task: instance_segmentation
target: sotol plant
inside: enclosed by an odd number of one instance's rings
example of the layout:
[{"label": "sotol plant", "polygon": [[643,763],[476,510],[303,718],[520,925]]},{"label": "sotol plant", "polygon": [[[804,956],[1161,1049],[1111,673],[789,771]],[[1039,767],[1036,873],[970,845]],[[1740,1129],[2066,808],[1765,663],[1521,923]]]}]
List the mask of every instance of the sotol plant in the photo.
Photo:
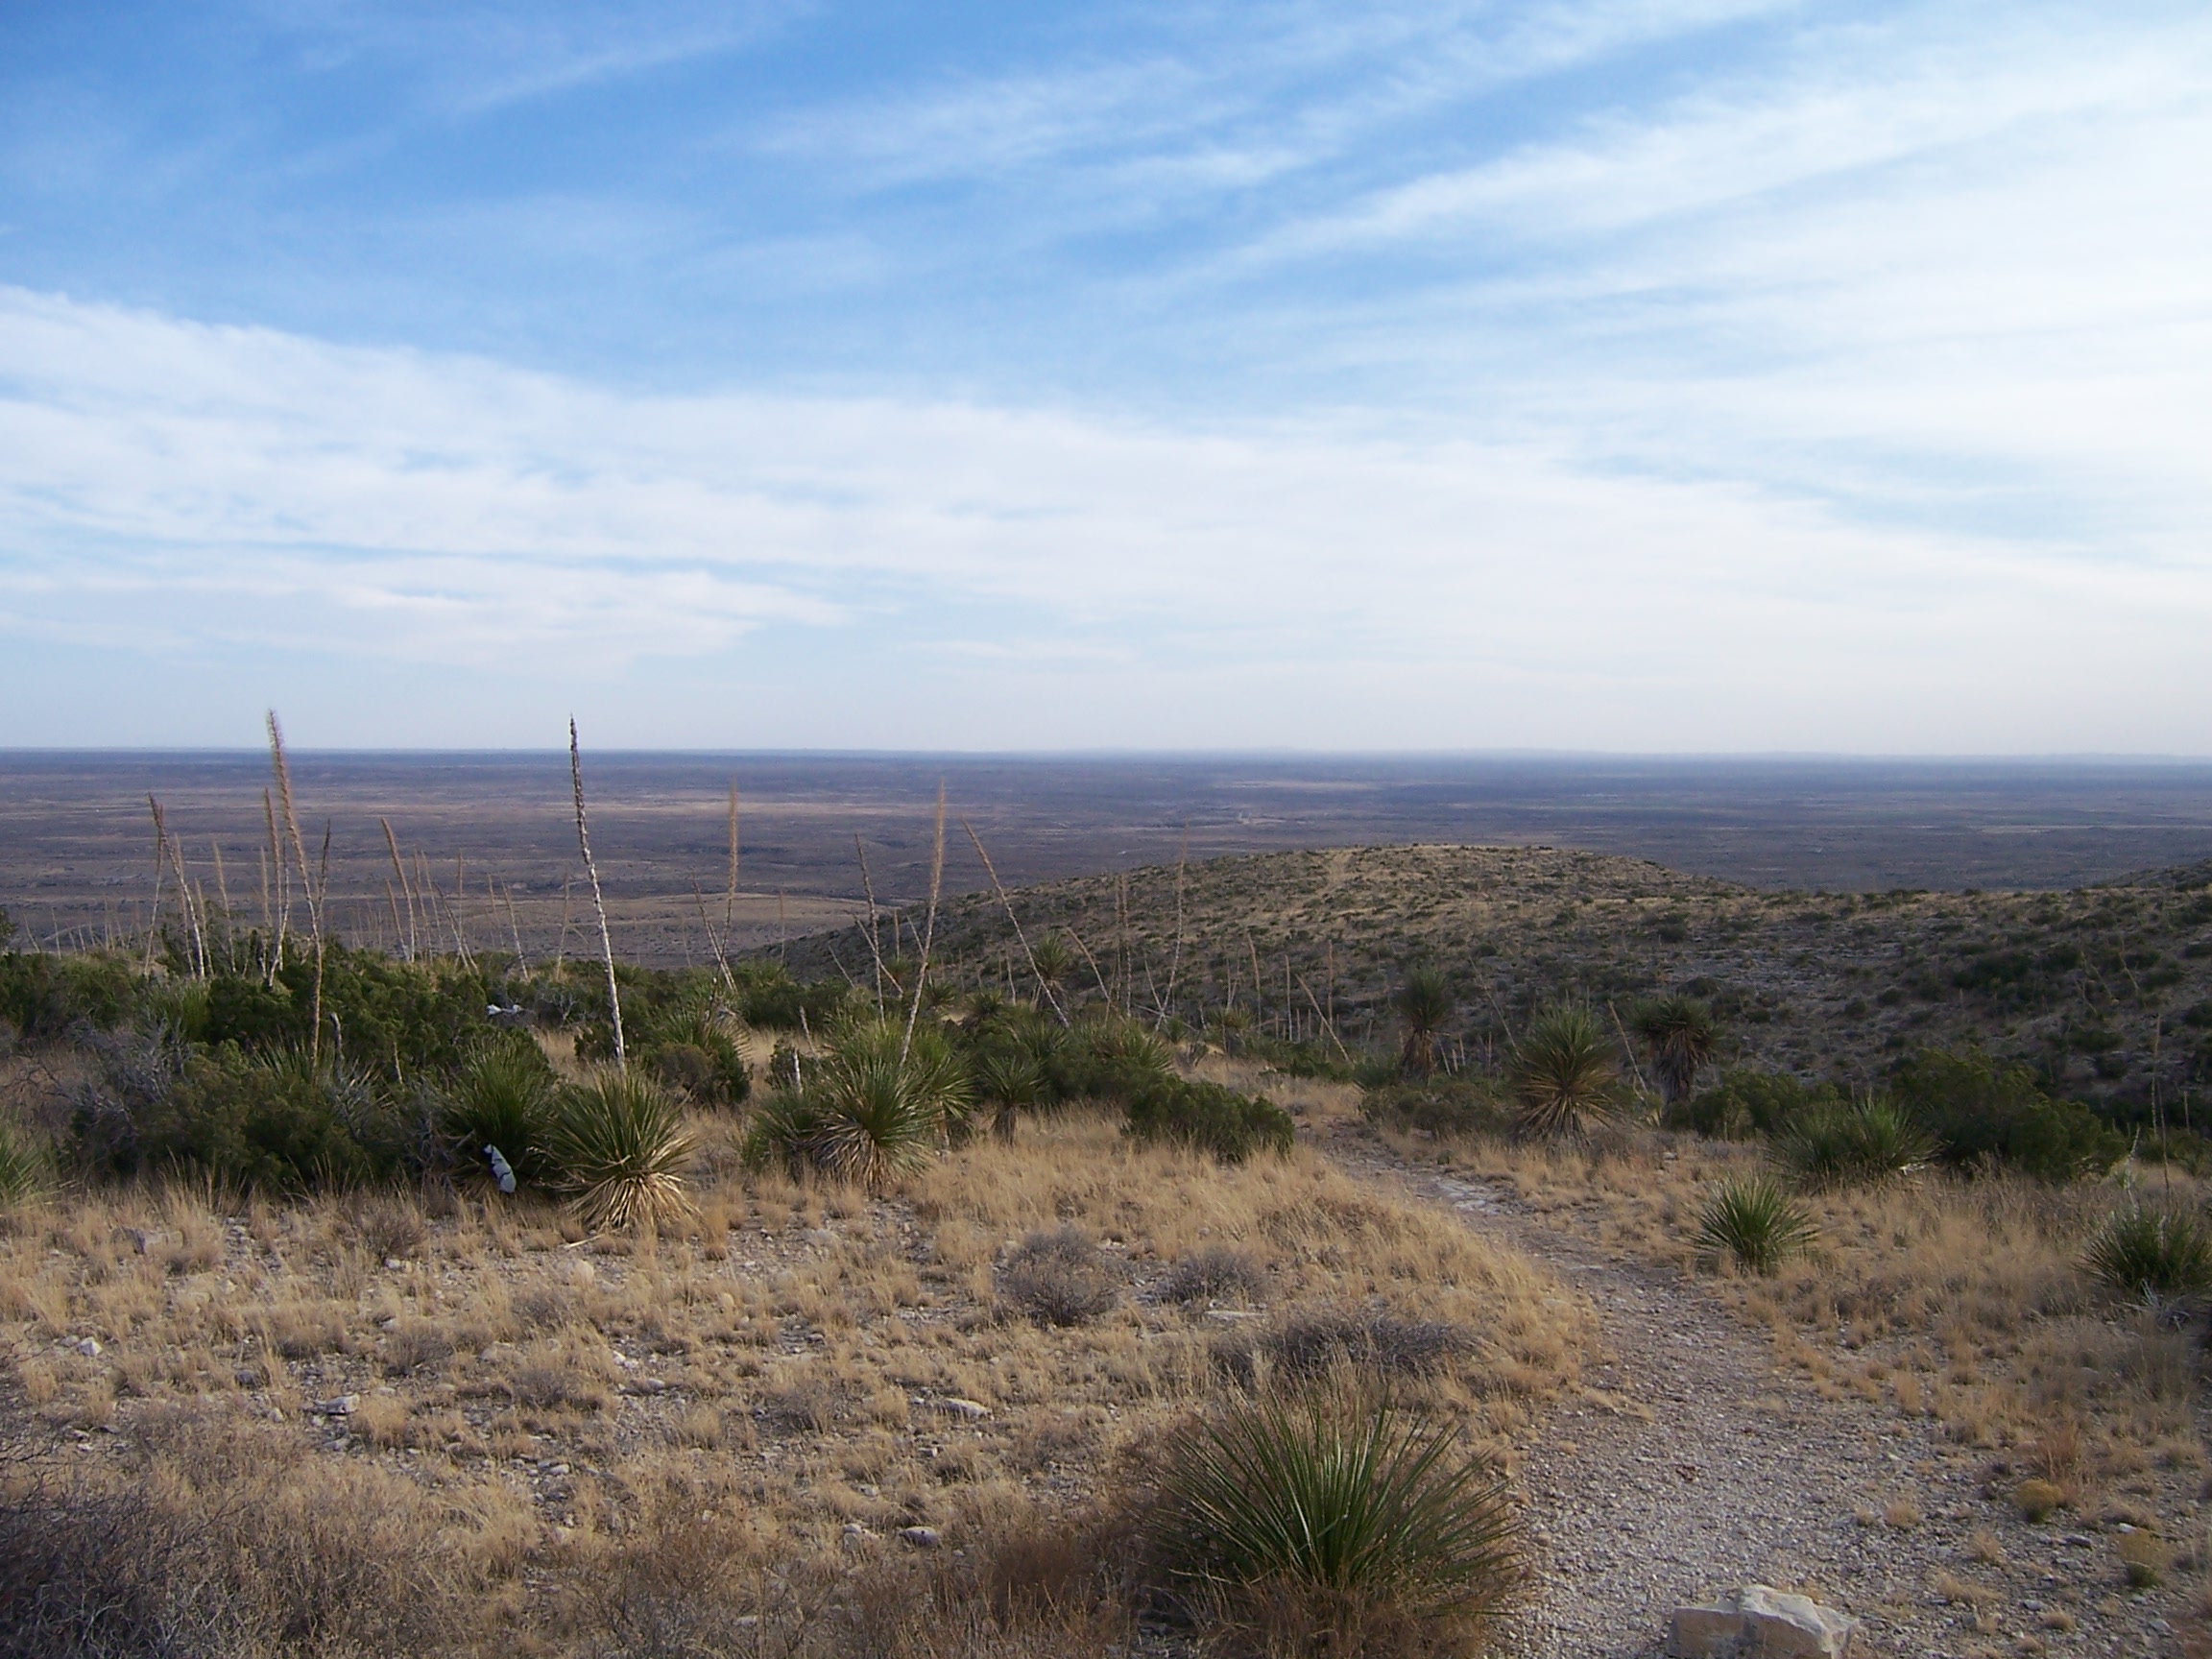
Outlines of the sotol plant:
[{"label": "sotol plant", "polygon": [[586,1227],[595,1230],[661,1223],[690,1211],[684,1172],[693,1148],[680,1104],[659,1083],[640,1073],[602,1070],[584,1082],[560,1091],[547,1133],[545,1155],[554,1187],[568,1195],[572,1211]]},{"label": "sotol plant", "polygon": [[1785,1260],[1808,1250],[1818,1236],[1810,1215],[1791,1193],[1770,1179],[1761,1177],[1725,1181],[1708,1200],[1700,1214],[1697,1243],[1700,1256],[1711,1262],[1726,1257],[1743,1269],[1765,1276],[1773,1274]]},{"label": "sotol plant", "polygon": [[1615,1046],[1594,1015],[1580,1007],[1557,1006],[1537,1016],[1514,1051],[1513,1083],[1517,1104],[1517,1123],[1524,1133],[1551,1136],[1580,1134],[1595,1120],[1612,1116],[1618,1101],[1618,1070]]},{"label": "sotol plant", "polygon": [[1161,1486],[1156,1544],[1171,1580],[1198,1609],[1250,1628],[1271,1651],[1291,1642],[1335,1653],[1400,1651],[1406,1637],[1425,1624],[1477,1620],[1497,1610],[1524,1581],[1524,1559],[1503,1482],[1457,1451],[1452,1430],[1405,1417],[1383,1396],[1340,1376],[1336,1382],[1296,1397],[1272,1392],[1234,1398],[1176,1442]]}]

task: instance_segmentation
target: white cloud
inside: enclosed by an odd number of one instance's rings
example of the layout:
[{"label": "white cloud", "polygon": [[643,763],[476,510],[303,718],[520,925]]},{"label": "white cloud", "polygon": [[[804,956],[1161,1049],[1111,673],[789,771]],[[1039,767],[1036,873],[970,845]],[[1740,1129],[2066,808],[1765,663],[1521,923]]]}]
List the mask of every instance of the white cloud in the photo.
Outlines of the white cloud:
[{"label": "white cloud", "polygon": [[2204,562],[2116,567],[2077,551],[1852,522],[1743,484],[1671,482],[1588,470],[1552,445],[1380,440],[1321,421],[1192,431],[1046,411],[845,399],[627,396],[478,361],[349,348],[0,290],[0,535],[12,628],[80,640],[138,631],[150,649],[310,650],[536,672],[552,657],[712,663],[736,640],[806,631],[825,698],[853,663],[920,648],[941,665],[928,696],[870,714],[879,683],[848,699],[846,741],[924,740],[933,716],[971,741],[1136,741],[1166,686],[1194,699],[1172,729],[1192,741],[1278,741],[1286,706],[1315,741],[1572,742],[1600,746],[2052,747],[2051,713],[2114,746],[2212,749],[2212,698],[2179,698],[2141,725],[2140,664],[2191,650],[2212,616]]}]

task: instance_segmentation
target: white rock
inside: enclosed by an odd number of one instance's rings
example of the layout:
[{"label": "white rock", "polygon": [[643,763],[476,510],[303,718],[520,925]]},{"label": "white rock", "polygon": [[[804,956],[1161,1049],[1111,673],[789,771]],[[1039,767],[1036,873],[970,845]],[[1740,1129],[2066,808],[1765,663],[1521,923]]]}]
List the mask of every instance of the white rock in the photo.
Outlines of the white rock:
[{"label": "white rock", "polygon": [[347,1394],[327,1400],[315,1403],[312,1408],[314,1412],[334,1416],[349,1416],[358,1409],[359,1396],[351,1394]]},{"label": "white rock", "polygon": [[936,1528],[918,1525],[902,1527],[899,1534],[902,1542],[911,1547],[919,1549],[935,1549],[941,1542],[941,1534]]},{"label": "white rock", "polygon": [[77,1353],[86,1358],[97,1358],[102,1352],[101,1344],[94,1338],[88,1336],[78,1341],[75,1345]]},{"label": "white rock", "polygon": [[938,1408],[953,1416],[970,1421],[979,1421],[991,1415],[990,1408],[978,1402],[969,1399],[957,1397],[949,1397],[939,1400],[936,1404]]},{"label": "white rock", "polygon": [[1745,1586],[1736,1597],[1716,1604],[1678,1607],[1671,1613],[1668,1652],[1671,1659],[1843,1659],[1850,1653],[1857,1622],[1804,1596],[1786,1593],[1757,1584]]}]

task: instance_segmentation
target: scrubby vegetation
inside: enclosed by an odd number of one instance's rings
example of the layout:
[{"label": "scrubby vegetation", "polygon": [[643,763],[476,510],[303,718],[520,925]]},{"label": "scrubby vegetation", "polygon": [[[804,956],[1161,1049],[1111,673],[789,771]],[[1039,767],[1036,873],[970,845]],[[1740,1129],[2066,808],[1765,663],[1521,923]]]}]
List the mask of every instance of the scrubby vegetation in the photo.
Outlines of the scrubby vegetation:
[{"label": "scrubby vegetation", "polygon": [[[2005,1503],[2041,1483],[2064,1508],[2127,1480],[2127,1449],[2183,1438],[2212,1264],[2186,1089],[2196,1049],[2157,1050],[2141,1101],[1989,1029],[1890,1021],[1927,967],[1851,979],[1878,1046],[1774,1040],[1800,1014],[1769,984],[1659,971],[1661,946],[1721,952],[1752,926],[1837,928],[1873,950],[1876,925],[1944,920],[1936,902],[1794,900],[1786,919],[1717,882],[1573,893],[1574,859],[1499,854],[1491,863],[1560,884],[1543,905],[1498,888],[1480,904],[1552,928],[1549,957],[1407,926],[1360,899],[1364,856],[1325,855],[1337,911],[1236,887],[1251,860],[1200,871],[1172,943],[1117,893],[1112,947],[1081,885],[1002,901],[1031,929],[1015,944],[978,905],[872,923],[824,973],[809,947],[683,971],[366,950],[331,934],[235,927],[213,904],[128,950],[0,954],[0,1314],[15,1345],[0,1564],[0,1651],[363,1652],[1075,1654],[1129,1646],[1142,1610],[1225,1653],[1470,1653],[1530,1570],[1507,1495],[1517,1438],[1575,1373],[1592,1326],[1580,1298],[1437,1211],[1352,1181],[1314,1150],[1313,1100],[1334,1100],[1337,1125],[1474,1175],[1601,1241],[1706,1274],[1816,1384],[1932,1416],[2000,1461]],[[2108,1033],[2182,982],[2055,942],[2025,960],[1984,950],[1947,995],[2029,1009],[2050,974],[2103,974],[2081,1004]],[[1204,948],[1211,905],[1241,895],[1270,955]],[[1318,956],[1313,918],[1329,916],[1373,948]],[[339,1470],[312,1526],[294,1513],[308,1471]],[[1584,914],[1610,904],[1614,945],[1593,946]],[[73,1463],[53,1449],[81,1440],[115,1451]]]}]

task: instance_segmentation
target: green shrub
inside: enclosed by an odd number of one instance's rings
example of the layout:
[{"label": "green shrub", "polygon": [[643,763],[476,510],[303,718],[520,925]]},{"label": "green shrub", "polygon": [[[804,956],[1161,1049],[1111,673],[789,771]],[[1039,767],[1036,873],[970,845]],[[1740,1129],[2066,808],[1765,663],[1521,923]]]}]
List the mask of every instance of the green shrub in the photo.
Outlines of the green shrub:
[{"label": "green shrub", "polygon": [[1128,1123],[1131,1133],[1141,1142],[1176,1143],[1208,1153],[1224,1163],[1241,1163],[1257,1151],[1287,1152],[1294,1142],[1294,1125],[1288,1115],[1262,1096],[1244,1094],[1220,1085],[1171,1078],[1153,1084],[1128,1101]]},{"label": "green shrub", "polygon": [[1540,1013],[1514,1050],[1513,1085],[1518,1106],[1516,1124],[1524,1134],[1571,1137],[1585,1132],[1592,1122],[1612,1117],[1619,1105],[1617,1046],[1589,1009],[1559,1005]]},{"label": "green shrub", "polygon": [[205,1053],[150,1046],[106,1057],[104,1084],[80,1094],[76,1124],[80,1152],[88,1162],[116,1174],[179,1166],[198,1167],[239,1189],[294,1193],[396,1179],[414,1168],[421,1147],[408,1117],[371,1079],[298,1049],[247,1055],[230,1044]]},{"label": "green shrub", "polygon": [[2190,1209],[2146,1205],[2139,1202],[2114,1212],[2091,1237],[2082,1258],[2085,1270],[2112,1295],[2125,1298],[2195,1296],[2212,1288],[2212,1228],[2201,1214]]},{"label": "green shrub", "polygon": [[1802,1206],[1781,1186],[1764,1177],[1732,1179],[1722,1183],[1702,1208],[1696,1238],[1700,1258],[1710,1262],[1725,1257],[1743,1269],[1765,1276],[1772,1275],[1783,1262],[1811,1248],[1817,1231]]},{"label": "green shrub", "polygon": [[656,1225],[687,1213],[690,1207],[684,1173],[693,1148],[679,1102],[665,1089],[642,1073],[600,1070],[584,1083],[560,1090],[545,1139],[544,1160],[554,1188],[568,1197],[573,1214],[593,1231],[641,1224]]},{"label": "green shrub", "polygon": [[1442,1136],[1502,1133],[1511,1128],[1515,1119],[1487,1079],[1465,1075],[1450,1076],[1432,1075],[1420,1081],[1391,1079],[1362,1091],[1361,1113],[1371,1122]]},{"label": "green shrub", "polygon": [[130,1019],[137,1005],[141,982],[137,965],[116,953],[103,951],[65,955],[0,953],[0,1020],[27,1043],[57,1040],[81,1022],[100,1031],[112,1030]]},{"label": "green shrub", "polygon": [[1715,1086],[1668,1106],[1664,1120],[1669,1127],[1686,1129],[1713,1139],[1743,1140],[1757,1136],[1780,1136],[1798,1117],[1820,1106],[1842,1103],[1842,1096],[1831,1086],[1809,1088],[1791,1074],[1740,1066],[1724,1071]]},{"label": "green shrub", "polygon": [[540,1182],[546,1174],[544,1157],[558,1078],[536,1046],[525,1038],[491,1044],[469,1059],[437,1102],[437,1126],[462,1161],[481,1169],[487,1166],[488,1148],[496,1147],[521,1181]]},{"label": "green shrub", "polygon": [[1870,1098],[1852,1105],[1827,1101],[1796,1117],[1781,1136],[1779,1151],[1785,1163],[1804,1185],[1816,1188],[1879,1185],[1921,1169],[1937,1152],[1937,1143],[1890,1100]]},{"label": "green shrub", "polygon": [[1153,1546],[1169,1584],[1195,1616],[1240,1628],[1260,1650],[1382,1654],[1413,1650],[1445,1630],[1466,1631],[1502,1608],[1526,1581],[1525,1559],[1504,1481],[1457,1450],[1452,1430],[1403,1417],[1383,1397],[1344,1382],[1296,1397],[1272,1392],[1231,1399],[1172,1444],[1159,1486]]},{"label": "green shrub", "polygon": [[1941,1145],[1938,1155],[1945,1163],[1968,1167],[1986,1163],[2002,1164],[2045,1180],[2061,1182],[2116,1163],[2127,1151],[2126,1141],[2080,1104],[2046,1096],[2026,1066],[2001,1064],[1976,1049],[1956,1053],[1929,1048],[1900,1067],[1891,1084],[1894,1096]]}]

